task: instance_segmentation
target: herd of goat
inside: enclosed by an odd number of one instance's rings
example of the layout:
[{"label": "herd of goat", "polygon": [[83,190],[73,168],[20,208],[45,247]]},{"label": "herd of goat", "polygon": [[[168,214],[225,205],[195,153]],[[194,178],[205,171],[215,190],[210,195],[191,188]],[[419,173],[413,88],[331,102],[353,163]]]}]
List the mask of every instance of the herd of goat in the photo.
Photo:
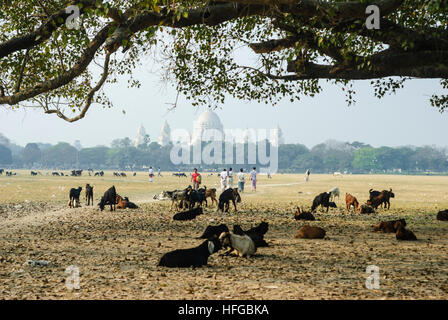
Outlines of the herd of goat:
[{"label": "herd of goat", "polygon": [[[238,225],[234,225],[232,233],[224,223],[216,226],[209,225],[198,239],[206,239],[198,247],[174,250],[163,255],[159,262],[158,266],[175,267],[196,267],[206,265],[210,255],[226,248],[225,256],[234,253],[241,257],[246,257],[256,254],[257,248],[269,246],[264,237],[270,227],[267,222],[262,222],[257,226],[245,231]],[[163,191],[158,195],[153,196],[157,200],[171,200],[171,211],[174,205],[176,210],[180,209],[184,210],[174,214],[173,220],[180,221],[192,220],[203,213],[203,203],[207,208],[208,202],[209,197],[213,206],[216,202],[219,211],[228,212],[232,201],[235,212],[237,211],[237,203],[241,203],[241,197],[237,188],[230,188],[223,191],[217,200],[217,189],[204,187],[196,190],[189,186],[184,189],[169,191]],[[362,214],[375,213],[380,206],[390,210],[390,200],[396,196],[391,189],[379,191],[370,189],[368,200],[362,205],[354,195],[346,193],[345,199],[347,211]],[[313,214],[320,207],[328,212],[331,207],[336,207],[335,198],[340,198],[340,189],[336,187],[326,192],[322,192],[314,198],[309,212],[297,207],[294,218],[296,220],[313,221],[317,220]],[[395,233],[396,239],[409,241],[418,240],[414,233],[406,228],[407,224],[404,218],[390,221],[381,221],[373,226],[373,232]],[[104,193],[98,205],[102,212],[109,205],[111,210],[120,209],[135,209],[139,207],[127,197],[118,196],[114,185]],[[304,224],[298,230],[294,238],[311,239],[323,239],[326,234],[326,230],[320,227]],[[70,189],[68,207],[79,207],[82,187]],[[85,201],[87,206],[93,205],[93,186],[86,184],[85,189]],[[438,211],[437,220],[448,221],[448,210]],[[82,175],[82,170],[72,170],[72,176]],[[41,173],[32,171],[30,175],[37,175]],[[121,174],[114,172],[114,176],[126,176]],[[102,171],[94,175],[105,175]],[[183,176],[177,172],[175,176]]]}]

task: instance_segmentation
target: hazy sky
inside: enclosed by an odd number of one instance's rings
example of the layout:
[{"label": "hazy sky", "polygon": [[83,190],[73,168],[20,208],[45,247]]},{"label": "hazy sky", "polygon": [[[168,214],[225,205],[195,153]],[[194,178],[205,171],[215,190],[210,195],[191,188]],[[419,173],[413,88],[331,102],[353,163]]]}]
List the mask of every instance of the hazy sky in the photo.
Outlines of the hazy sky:
[{"label": "hazy sky", "polygon": [[[290,103],[288,99],[274,107],[256,103],[250,103],[229,99],[221,109],[215,110],[220,117],[225,128],[274,128],[278,123],[282,130],[287,143],[302,143],[309,147],[329,139],[344,141],[361,141],[375,146],[424,145],[446,146],[448,134],[448,114],[441,114],[429,104],[429,97],[435,92],[442,92],[437,80],[412,80],[395,95],[379,100],[374,97],[369,81],[360,82],[354,87],[358,90],[356,106],[347,107],[345,97],[340,88],[327,85],[323,93],[313,98],[303,98],[300,102]],[[143,124],[152,141],[157,139],[163,122],[167,120],[172,129],[179,128],[191,130],[194,121],[205,108],[196,109],[190,105],[186,99],[181,98],[176,110],[167,113],[168,103],[174,102],[176,93],[170,86],[165,86],[156,74],[151,74],[147,67],[140,67],[134,74],[143,84],[140,89],[127,89],[125,79],[120,83],[107,86],[106,91],[114,104],[114,109],[105,109],[96,105],[91,108],[84,119],[74,123],[68,123],[53,115],[46,115],[40,110],[24,110],[12,111],[4,107],[0,107],[0,131],[13,142],[22,145],[31,142],[45,142],[53,144],[62,141],[73,143],[77,138],[83,146],[109,145],[113,139],[127,137],[134,139],[139,125]]]}]

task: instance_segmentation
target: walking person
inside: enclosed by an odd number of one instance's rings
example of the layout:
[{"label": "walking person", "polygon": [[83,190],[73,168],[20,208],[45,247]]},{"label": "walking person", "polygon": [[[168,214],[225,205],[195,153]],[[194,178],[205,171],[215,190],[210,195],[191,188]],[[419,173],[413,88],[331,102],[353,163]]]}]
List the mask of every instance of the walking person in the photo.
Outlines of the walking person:
[{"label": "walking person", "polygon": [[305,181],[308,182],[309,181],[310,171],[309,169],[308,169],[305,174]]},{"label": "walking person", "polygon": [[228,177],[226,169],[223,169],[223,170],[220,175],[221,181],[221,190],[222,192],[226,190],[227,184],[227,179]]},{"label": "walking person", "polygon": [[229,168],[228,175],[227,188],[225,189],[233,188],[233,173],[232,168]]},{"label": "walking person", "polygon": [[153,176],[154,176],[152,167],[150,167],[148,171],[149,177],[150,182],[153,182]]},{"label": "walking person", "polygon": [[250,173],[250,177],[251,181],[252,191],[256,191],[257,176],[256,167],[253,167],[252,171]]},{"label": "walking person", "polygon": [[239,173],[237,174],[238,180],[238,186],[239,192],[244,192],[245,176],[244,171],[243,173],[243,168],[241,168]]},{"label": "walking person", "polygon": [[201,175],[197,172],[197,168],[194,168],[194,171],[191,176],[191,180],[193,183],[193,188],[194,190],[198,190],[201,182]]}]

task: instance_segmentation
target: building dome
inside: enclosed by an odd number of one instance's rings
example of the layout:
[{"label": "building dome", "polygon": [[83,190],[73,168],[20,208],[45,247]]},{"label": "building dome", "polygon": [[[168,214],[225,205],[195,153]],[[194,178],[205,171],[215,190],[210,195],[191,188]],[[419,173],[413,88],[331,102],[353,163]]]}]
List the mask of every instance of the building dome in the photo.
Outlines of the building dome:
[{"label": "building dome", "polygon": [[219,117],[216,113],[209,109],[200,115],[194,125],[193,132],[192,140],[192,144],[196,144],[202,140],[202,135],[205,130],[210,130],[214,129],[220,132],[220,136],[216,137],[216,139],[223,140],[224,138],[224,133],[223,126]]},{"label": "building dome", "polygon": [[145,143],[146,133],[146,131],[142,124],[139,125],[137,136],[134,142],[134,146],[137,147],[142,144]]}]

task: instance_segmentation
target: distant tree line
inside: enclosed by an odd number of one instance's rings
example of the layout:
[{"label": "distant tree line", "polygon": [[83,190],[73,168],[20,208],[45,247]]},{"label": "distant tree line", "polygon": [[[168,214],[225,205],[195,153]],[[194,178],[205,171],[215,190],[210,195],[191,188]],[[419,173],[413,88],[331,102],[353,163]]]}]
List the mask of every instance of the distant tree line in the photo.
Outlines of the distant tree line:
[{"label": "distant tree line", "polygon": [[[344,173],[403,173],[448,172],[448,153],[446,149],[429,146],[416,147],[412,146],[394,147],[380,147],[376,148],[359,142],[347,143],[330,140],[310,148],[300,144],[282,144],[278,149],[278,164],[279,172],[290,173],[305,172],[308,168],[314,173],[330,173],[338,171]],[[83,148],[77,148],[67,142],[61,142],[55,145],[38,143],[29,143],[23,148],[8,142],[0,145],[0,167],[39,169],[58,169],[65,170],[74,168],[100,170],[112,169],[121,170],[140,170],[151,166],[166,171],[187,171],[197,167],[201,170],[219,170],[233,165],[215,164],[174,164],[171,159],[172,145],[162,147],[157,143],[148,141],[137,147],[133,146],[129,138],[113,140],[110,147],[102,146]],[[244,147],[245,154],[243,163],[236,158],[237,146],[233,146],[233,155],[234,171],[242,167],[248,169],[252,166],[264,166],[257,157],[256,161],[249,157],[247,151],[250,147],[247,143]],[[226,163],[225,159],[227,146],[223,143],[222,163]],[[193,161],[193,154],[191,149],[189,159]],[[207,143],[203,143],[202,150],[207,147]],[[267,141],[268,158],[270,146]],[[259,146],[252,146],[255,150]]]}]

